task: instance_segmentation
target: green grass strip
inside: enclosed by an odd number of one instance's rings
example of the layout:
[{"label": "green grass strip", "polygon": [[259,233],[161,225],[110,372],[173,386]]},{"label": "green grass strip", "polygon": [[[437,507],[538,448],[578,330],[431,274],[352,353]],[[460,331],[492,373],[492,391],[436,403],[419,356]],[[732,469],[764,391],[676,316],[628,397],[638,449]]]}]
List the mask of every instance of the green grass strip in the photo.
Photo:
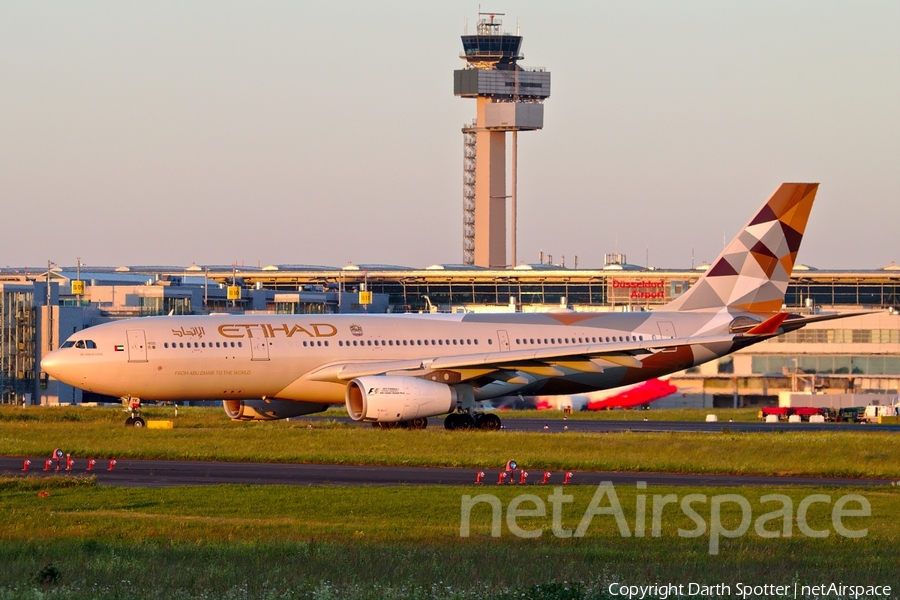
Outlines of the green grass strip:
[{"label": "green grass strip", "polygon": [[[444,488],[363,488],[264,486],[227,486],[133,489],[80,486],[55,490],[42,499],[32,491],[4,491],[0,497],[4,519],[0,528],[0,598],[27,597],[26,591],[67,598],[514,598],[604,598],[611,581],[639,584],[671,582],[815,584],[837,580],[846,584],[886,584],[897,583],[900,493],[896,488],[839,489],[709,488],[615,486],[630,536],[623,537],[614,516],[595,515],[584,537],[558,538],[551,533],[552,515],[520,517],[514,523],[528,530],[543,529],[539,537],[524,540],[511,534],[506,515],[514,498],[526,491],[546,501],[554,488],[539,486],[499,486]],[[638,496],[646,496],[649,516],[654,495],[684,497],[690,494],[743,496],[751,504],[754,520],[773,508],[760,500],[767,494],[782,494],[792,498],[792,537],[765,538],[753,532],[734,539],[722,539],[719,555],[709,554],[709,535],[692,538],[678,536],[678,529],[691,530],[696,524],[673,504],[663,513],[660,536],[634,537]],[[831,507],[844,494],[862,494],[871,505],[871,516],[844,519],[850,529],[868,529],[864,538],[839,537],[831,525]],[[480,493],[496,495],[505,512],[499,539],[491,536],[491,510],[487,504],[474,509],[470,537],[460,537],[462,498]],[[574,498],[564,506],[562,526],[575,531],[597,490],[586,485],[562,488]],[[830,531],[825,539],[804,536],[795,522],[800,502],[811,494],[826,494],[830,502],[810,507],[808,522],[816,530]],[[738,506],[723,504],[722,523],[733,530],[741,518]],[[701,517],[711,523],[710,502],[695,505]],[[765,528],[779,531],[783,520],[777,519]]]},{"label": "green grass strip", "polygon": [[[174,430],[153,430],[125,427],[121,410],[98,408],[0,408],[0,455],[47,457],[58,447],[78,458],[221,460],[337,464],[463,467],[482,469],[499,468],[512,458],[528,469],[642,471],[682,473],[900,478],[900,436],[893,433],[870,433],[851,431],[738,433],[598,433],[450,432],[439,426],[422,431],[384,430],[319,420],[237,423],[229,421],[219,409],[180,409]],[[147,418],[173,418],[173,408],[148,409]]]}]

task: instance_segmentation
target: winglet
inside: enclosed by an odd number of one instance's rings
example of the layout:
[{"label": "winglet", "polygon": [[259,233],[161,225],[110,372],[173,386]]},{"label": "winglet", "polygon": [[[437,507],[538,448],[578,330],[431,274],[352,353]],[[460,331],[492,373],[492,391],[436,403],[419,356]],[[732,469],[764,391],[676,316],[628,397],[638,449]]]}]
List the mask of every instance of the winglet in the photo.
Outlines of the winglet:
[{"label": "winglet", "polygon": [[746,335],[761,335],[774,334],[788,317],[790,313],[780,312],[746,332]]}]

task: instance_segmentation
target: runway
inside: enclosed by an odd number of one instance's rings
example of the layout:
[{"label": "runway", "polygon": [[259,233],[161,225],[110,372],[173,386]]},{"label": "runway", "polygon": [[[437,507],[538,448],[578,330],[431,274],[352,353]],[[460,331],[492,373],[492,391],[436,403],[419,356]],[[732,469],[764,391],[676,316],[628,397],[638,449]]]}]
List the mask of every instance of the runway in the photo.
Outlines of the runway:
[{"label": "runway", "polygon": [[[496,486],[502,466],[487,466],[483,469],[300,464],[192,461],[141,460],[118,460],[112,471],[108,470],[108,460],[98,460],[91,473],[97,476],[98,484],[104,486],[151,487],[228,484],[320,486],[469,486],[475,487]],[[573,471],[570,484],[597,485],[605,481],[623,485],[633,485],[640,481],[659,486],[802,486],[861,487],[891,485],[891,480],[874,479],[753,476],[625,472],[591,472]],[[76,458],[72,471],[55,471],[55,462],[48,473],[43,471],[45,459],[32,457],[28,474],[38,477],[57,474],[70,475],[86,475],[87,458]],[[26,475],[22,470],[24,458],[0,457],[0,471],[5,475]],[[539,465],[521,465],[529,474],[526,485],[541,485],[544,472]],[[566,472],[554,471],[549,478],[548,485],[563,485]],[[484,472],[483,484],[476,486],[476,476],[480,471]],[[520,474],[516,472],[515,481],[519,486]]]},{"label": "runway", "polygon": [[[701,432],[714,433],[726,431],[751,433],[760,432],[816,432],[829,431],[873,433],[878,432],[889,432],[900,433],[900,425],[888,425],[849,423],[829,423],[817,424],[805,422],[801,423],[730,422],[726,421],[711,422],[697,421],[652,421],[649,416],[647,421],[635,420],[591,420],[563,419],[559,417],[545,419],[533,418],[504,418],[500,412],[504,431],[563,433],[567,432],[588,433],[638,432]],[[295,419],[299,421],[308,421],[327,420],[367,427],[372,427],[367,423],[356,422],[347,417],[323,417],[306,416]],[[428,428],[443,428],[443,418],[430,418]]]}]

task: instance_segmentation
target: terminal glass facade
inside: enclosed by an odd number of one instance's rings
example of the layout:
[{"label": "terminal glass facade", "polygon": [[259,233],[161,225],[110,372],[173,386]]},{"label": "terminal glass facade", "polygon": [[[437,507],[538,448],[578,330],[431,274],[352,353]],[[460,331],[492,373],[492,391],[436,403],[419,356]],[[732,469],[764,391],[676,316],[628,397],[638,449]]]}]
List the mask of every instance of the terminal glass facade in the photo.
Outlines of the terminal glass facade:
[{"label": "terminal glass facade", "polygon": [[800,356],[768,355],[770,356],[752,356],[752,373],[766,375],[780,375],[797,371],[808,374],[835,375],[900,375],[900,357],[875,355],[857,356],[806,355]]},{"label": "terminal glass facade", "polygon": [[35,342],[36,336],[33,292],[4,288],[0,294],[0,402],[7,404],[25,403],[34,388],[35,366]]},{"label": "terminal glass facade", "polygon": [[191,301],[191,297],[140,297],[140,316],[158,316],[171,314],[176,315],[188,315],[192,314]]}]

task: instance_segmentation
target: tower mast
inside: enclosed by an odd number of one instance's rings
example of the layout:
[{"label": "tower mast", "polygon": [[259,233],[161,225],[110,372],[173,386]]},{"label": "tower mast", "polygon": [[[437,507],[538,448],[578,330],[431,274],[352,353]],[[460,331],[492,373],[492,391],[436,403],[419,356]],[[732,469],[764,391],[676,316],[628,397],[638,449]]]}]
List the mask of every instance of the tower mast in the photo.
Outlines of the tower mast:
[{"label": "tower mast", "polygon": [[[465,68],[454,71],[454,95],[476,99],[476,120],[463,128],[464,144],[464,179],[463,264],[500,268],[516,264],[517,162],[517,132],[543,129],[543,101],[550,96],[550,73],[542,68],[520,67],[522,36],[503,33],[500,13],[479,13],[475,35],[461,35],[464,52],[459,56],[467,62]],[[512,175],[511,195],[507,195],[506,176],[506,132],[513,132]],[[511,248],[509,264],[506,253],[506,198],[512,198]]]}]

